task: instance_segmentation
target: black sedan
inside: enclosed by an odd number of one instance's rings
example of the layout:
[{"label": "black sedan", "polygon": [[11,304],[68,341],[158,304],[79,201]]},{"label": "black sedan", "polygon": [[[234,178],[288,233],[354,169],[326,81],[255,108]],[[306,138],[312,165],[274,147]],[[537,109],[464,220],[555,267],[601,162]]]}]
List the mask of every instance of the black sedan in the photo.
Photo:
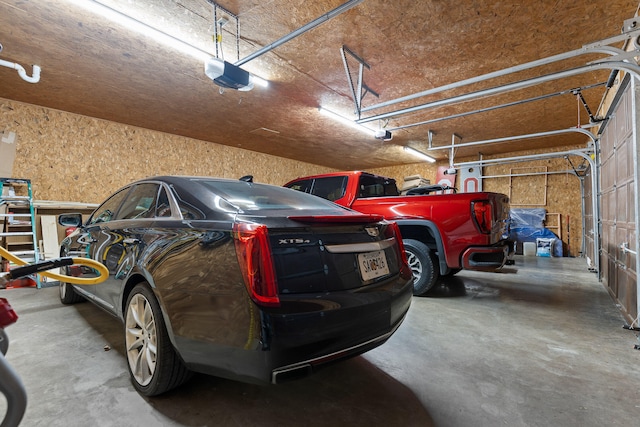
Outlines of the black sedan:
[{"label": "black sedan", "polygon": [[[79,227],[61,243],[61,256],[87,256],[104,264],[110,272],[108,279],[98,285],[82,286],[60,283],[60,298],[65,305],[87,299],[123,321],[126,354],[133,385],[145,396],[158,395],[182,384],[194,371],[242,381],[276,383],[312,372],[316,367],[367,351],[385,342],[399,326],[411,304],[412,275],[405,258],[398,227],[376,216],[359,214],[322,199],[287,188],[219,178],[162,176],[137,181],[120,189],[97,208],[83,225],[80,213],[60,215],[59,224]],[[96,271],[84,266],[69,266],[66,274],[90,278]]]}]

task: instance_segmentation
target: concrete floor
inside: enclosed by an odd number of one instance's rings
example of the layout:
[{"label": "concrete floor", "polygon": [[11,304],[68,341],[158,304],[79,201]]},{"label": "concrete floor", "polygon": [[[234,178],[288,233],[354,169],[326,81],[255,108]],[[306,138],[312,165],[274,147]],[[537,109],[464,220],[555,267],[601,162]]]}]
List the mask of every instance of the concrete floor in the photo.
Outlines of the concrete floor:
[{"label": "concrete floor", "polygon": [[[640,409],[640,352],[633,349],[638,340],[635,333],[621,329],[624,321],[611,298],[593,273],[587,271],[583,259],[516,257],[517,264],[500,273],[462,272],[441,285],[431,297],[414,298],[406,321],[386,344],[364,355],[327,368],[308,378],[278,386],[255,386],[199,375],[182,387],[158,398],[144,399],[131,386],[125,364],[121,324],[89,303],[65,307],[58,301],[57,288],[0,290],[0,297],[6,297],[21,318],[6,329],[11,342],[7,358],[22,377],[30,398],[22,426],[345,426],[637,426]],[[4,414],[7,404],[0,399],[0,414]]]}]

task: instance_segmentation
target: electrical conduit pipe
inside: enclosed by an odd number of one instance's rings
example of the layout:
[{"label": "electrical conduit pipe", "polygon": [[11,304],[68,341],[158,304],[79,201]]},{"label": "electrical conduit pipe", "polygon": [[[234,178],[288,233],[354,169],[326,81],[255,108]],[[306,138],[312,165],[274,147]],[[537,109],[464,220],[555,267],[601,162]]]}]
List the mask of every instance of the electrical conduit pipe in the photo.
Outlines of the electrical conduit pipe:
[{"label": "electrical conduit pipe", "polygon": [[26,72],[25,68],[19,64],[10,62],[4,60],[0,60],[0,66],[11,68],[16,70],[21,78],[26,81],[30,83],[38,83],[40,79],[40,75],[41,67],[37,65],[33,65],[33,75],[29,76]]}]

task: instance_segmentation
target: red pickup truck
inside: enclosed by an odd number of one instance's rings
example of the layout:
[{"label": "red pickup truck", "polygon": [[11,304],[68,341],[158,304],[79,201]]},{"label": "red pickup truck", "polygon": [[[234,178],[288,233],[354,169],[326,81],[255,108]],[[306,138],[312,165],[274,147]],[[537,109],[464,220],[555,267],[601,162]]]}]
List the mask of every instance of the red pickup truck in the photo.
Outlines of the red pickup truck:
[{"label": "red pickup truck", "polygon": [[347,171],[298,178],[287,183],[285,187],[313,194],[360,212],[381,215],[386,219],[397,221],[400,228],[406,254],[414,276],[414,295],[423,295],[433,287],[439,276],[452,275],[463,269],[482,270],[495,270],[501,268],[512,254],[513,243],[506,239],[509,213],[508,197],[503,194],[488,192],[441,194],[428,194],[428,188],[417,188],[410,190],[404,195],[400,195],[394,179],[359,171]]}]

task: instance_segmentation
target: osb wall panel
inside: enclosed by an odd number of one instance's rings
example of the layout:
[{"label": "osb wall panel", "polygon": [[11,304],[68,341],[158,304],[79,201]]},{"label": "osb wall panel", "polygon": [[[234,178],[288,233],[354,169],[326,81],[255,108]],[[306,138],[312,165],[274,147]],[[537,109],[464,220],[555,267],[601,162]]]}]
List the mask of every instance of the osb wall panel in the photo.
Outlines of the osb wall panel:
[{"label": "osb wall panel", "polygon": [[133,180],[150,176],[168,174],[217,176],[227,178],[238,178],[249,173],[258,182],[280,185],[295,177],[332,171],[327,168],[245,150],[148,130],[2,99],[0,99],[0,130],[15,132],[17,148],[12,177],[31,179],[35,200],[69,201],[87,203],[98,203],[115,190]]}]

